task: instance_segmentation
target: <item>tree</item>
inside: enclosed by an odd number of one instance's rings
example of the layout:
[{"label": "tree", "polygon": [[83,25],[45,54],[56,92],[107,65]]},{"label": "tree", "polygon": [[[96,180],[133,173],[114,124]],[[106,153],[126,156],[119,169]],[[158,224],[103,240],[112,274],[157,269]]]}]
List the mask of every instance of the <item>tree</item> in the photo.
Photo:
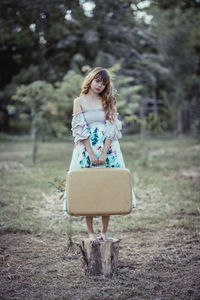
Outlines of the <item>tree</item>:
[{"label": "tree", "polygon": [[[158,38],[158,52],[162,55],[164,63],[168,70],[167,82],[162,82],[159,88],[160,90],[159,94],[164,100],[166,105],[170,105],[174,108],[172,112],[173,116],[172,119],[176,118],[177,122],[177,131],[181,133],[190,131],[192,127],[192,123],[197,119],[197,114],[192,118],[192,109],[194,106],[198,107],[198,101],[200,94],[199,79],[200,81],[200,58],[199,51],[200,47],[199,40],[200,33],[199,29],[200,19],[200,14],[198,10],[193,7],[200,5],[195,1],[175,1],[171,2],[167,1],[155,1],[151,7],[151,12],[155,18],[151,28]],[[170,106],[168,112],[170,112]]]},{"label": "tree", "polygon": [[26,86],[22,85],[17,88],[16,93],[13,97],[13,100],[21,102],[31,110],[32,127],[33,145],[32,158],[34,164],[36,161],[36,157],[38,146],[38,139],[41,134],[47,134],[54,129],[54,125],[53,121],[55,120],[54,116],[57,115],[56,108],[54,104],[54,88],[51,84],[44,81],[36,81]]}]

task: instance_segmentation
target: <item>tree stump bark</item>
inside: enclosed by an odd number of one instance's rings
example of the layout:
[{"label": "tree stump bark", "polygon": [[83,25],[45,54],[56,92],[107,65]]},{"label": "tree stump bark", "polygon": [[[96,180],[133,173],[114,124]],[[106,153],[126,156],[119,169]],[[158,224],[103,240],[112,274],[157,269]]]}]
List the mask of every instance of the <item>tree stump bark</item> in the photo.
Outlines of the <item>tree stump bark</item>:
[{"label": "tree stump bark", "polygon": [[119,240],[117,239],[113,239],[113,241],[91,241],[90,239],[86,239],[82,241],[81,240],[81,244],[79,244],[81,250],[82,256],[82,261],[85,274],[86,275],[93,275],[97,276],[99,275],[103,275],[107,277],[112,277],[112,276],[115,272],[117,268],[118,263],[119,245]]}]

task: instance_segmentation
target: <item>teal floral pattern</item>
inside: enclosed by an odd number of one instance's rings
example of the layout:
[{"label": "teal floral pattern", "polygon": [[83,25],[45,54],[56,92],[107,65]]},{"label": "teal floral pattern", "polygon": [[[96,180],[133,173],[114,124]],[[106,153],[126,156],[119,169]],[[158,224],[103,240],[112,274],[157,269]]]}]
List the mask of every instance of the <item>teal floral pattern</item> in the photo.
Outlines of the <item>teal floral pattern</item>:
[{"label": "teal floral pattern", "polygon": [[[97,158],[99,158],[103,150],[106,138],[105,125],[104,123],[100,123],[94,125],[90,124],[87,129],[89,133],[89,140],[93,151]],[[90,160],[89,155],[85,146],[81,141],[74,146],[71,163],[69,169],[70,170],[84,168],[90,168]],[[107,152],[106,161],[108,168],[125,168],[125,164],[122,152],[121,153],[120,145],[117,139],[112,141],[110,147]],[[64,211],[67,212],[67,207],[66,190],[65,195],[63,199],[64,203]],[[106,167],[105,165],[93,165],[92,168],[99,168]],[[136,207],[135,196],[133,191],[133,203],[132,208]]]},{"label": "teal floral pattern", "polygon": [[[101,157],[100,156],[104,147],[105,142],[106,138],[104,132],[101,127],[104,125],[100,123],[98,127],[94,126],[89,126],[88,129],[90,134],[90,138],[89,138],[91,146],[94,152],[97,157]],[[114,168],[125,168],[125,166],[123,156],[118,141],[112,141],[110,148],[108,149],[106,161],[107,163],[107,167]],[[82,142],[75,147],[75,151],[76,155],[74,159],[72,159],[72,164],[70,169],[73,168],[89,168],[90,166],[90,159],[86,148]],[[95,167],[100,167],[98,166],[92,166]]]},{"label": "teal floral pattern", "polygon": [[98,129],[96,126],[95,130],[91,131],[93,130],[89,129],[90,135],[90,139],[93,146],[94,146],[98,143],[99,139],[98,133]]}]

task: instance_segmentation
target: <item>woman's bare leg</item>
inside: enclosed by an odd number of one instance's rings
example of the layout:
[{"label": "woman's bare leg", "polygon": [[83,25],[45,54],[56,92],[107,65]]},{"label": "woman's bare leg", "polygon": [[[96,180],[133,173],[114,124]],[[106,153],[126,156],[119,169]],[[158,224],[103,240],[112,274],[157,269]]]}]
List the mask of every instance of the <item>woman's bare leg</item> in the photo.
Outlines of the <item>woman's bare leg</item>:
[{"label": "woman's bare leg", "polygon": [[107,230],[109,222],[110,216],[102,216],[102,226],[100,239],[103,239],[105,241],[110,241],[114,240],[112,238],[108,238],[107,234]]},{"label": "woman's bare leg", "polygon": [[87,225],[89,238],[92,240],[98,240],[98,239],[94,232],[93,227],[93,217],[85,217],[86,223]]}]

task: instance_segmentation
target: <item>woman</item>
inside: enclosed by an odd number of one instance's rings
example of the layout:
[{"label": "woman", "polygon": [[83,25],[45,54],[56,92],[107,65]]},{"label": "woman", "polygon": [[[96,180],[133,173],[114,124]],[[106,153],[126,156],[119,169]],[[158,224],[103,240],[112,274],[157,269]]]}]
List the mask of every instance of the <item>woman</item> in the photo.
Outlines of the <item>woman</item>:
[{"label": "woman", "polygon": [[[109,74],[107,70],[96,66],[86,77],[82,85],[82,90],[80,96],[74,100],[72,124],[72,129],[75,145],[69,170],[77,169],[89,167],[91,163],[94,167],[102,167],[102,163],[108,167],[121,168],[125,168],[125,164],[118,140],[121,136],[121,123],[118,119],[118,114],[116,108],[116,100],[112,93],[112,87]],[[107,237],[107,230],[110,216],[102,216],[102,227],[99,239],[106,241],[113,240]],[[93,217],[85,217],[88,230],[89,238],[92,240],[99,240],[93,230]],[[64,198],[64,209],[67,213],[67,201],[66,197],[67,193],[67,188],[66,186]],[[136,203],[134,192],[132,192],[133,198],[133,203],[132,207],[134,208]]]}]

